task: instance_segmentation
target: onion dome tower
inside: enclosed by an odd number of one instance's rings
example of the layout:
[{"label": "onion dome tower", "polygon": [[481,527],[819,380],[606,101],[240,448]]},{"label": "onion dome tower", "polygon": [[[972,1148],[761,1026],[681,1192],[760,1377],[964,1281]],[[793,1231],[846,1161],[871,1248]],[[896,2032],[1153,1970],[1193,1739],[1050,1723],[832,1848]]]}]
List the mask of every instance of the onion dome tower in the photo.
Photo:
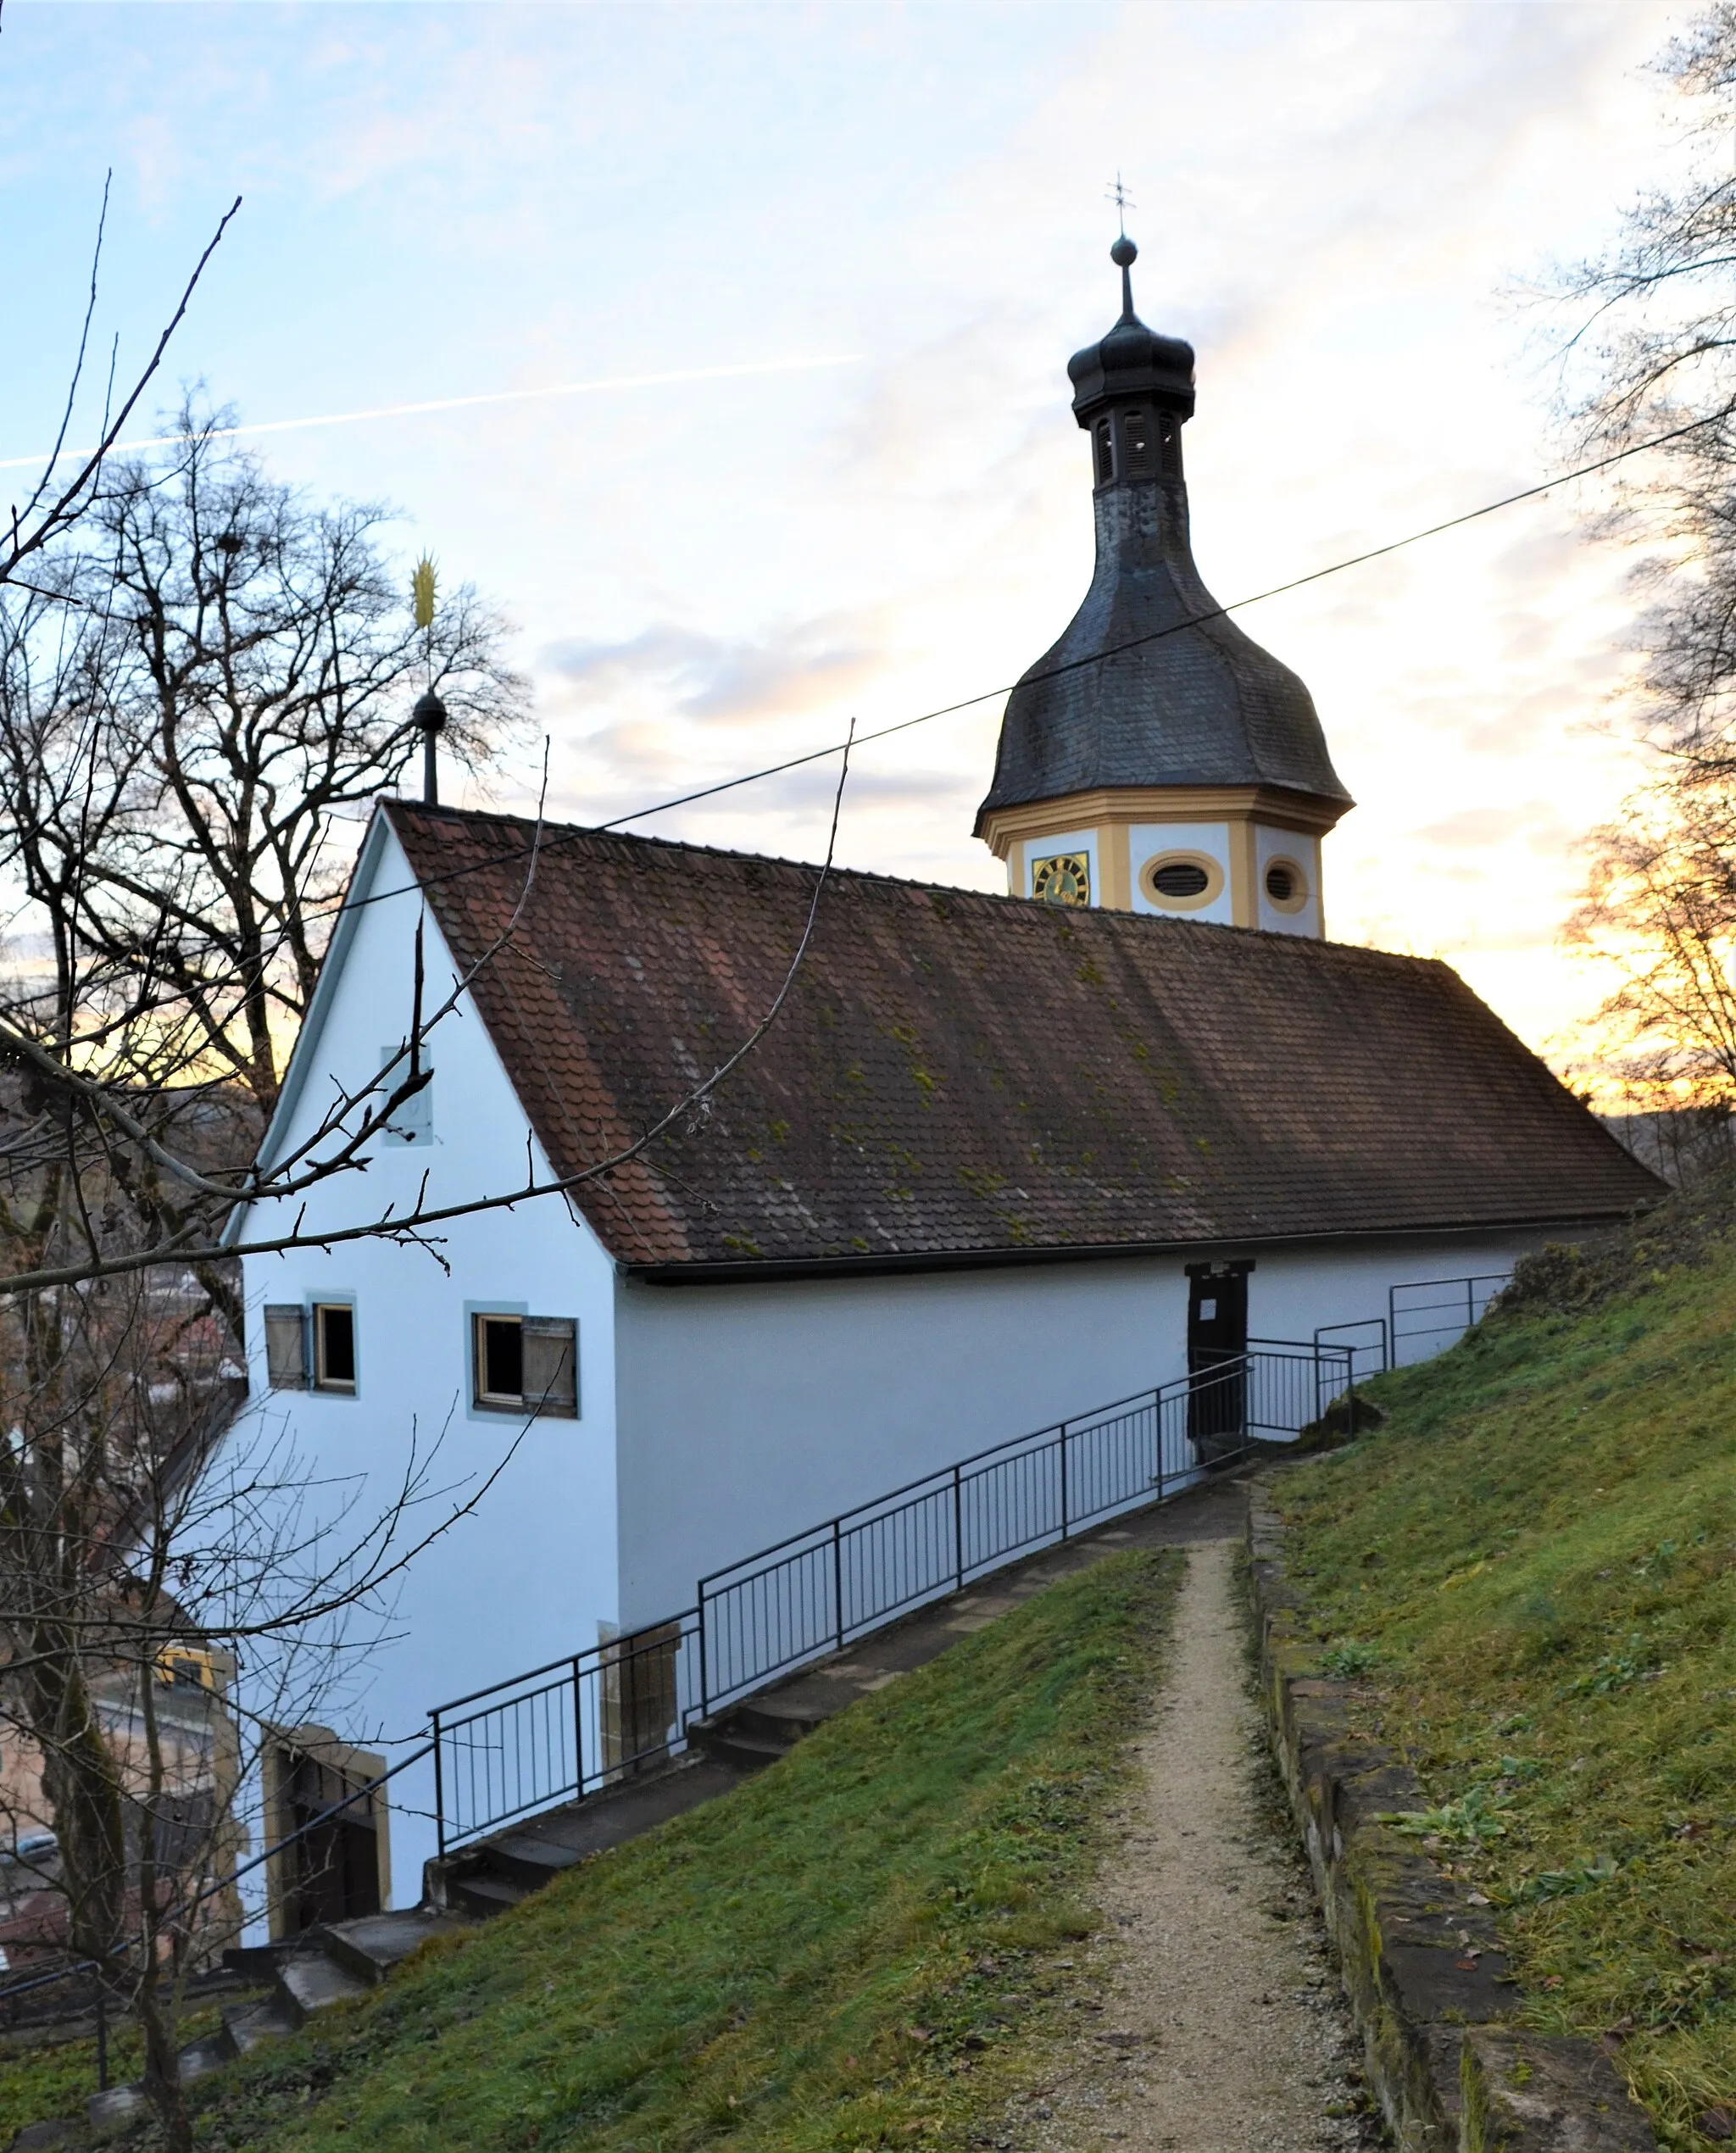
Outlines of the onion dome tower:
[{"label": "onion dome tower", "polygon": [[1200,579],[1192,556],[1180,430],[1194,410],[1194,353],[1188,342],[1151,331],[1134,314],[1130,276],[1138,248],[1124,234],[1110,250],[1122,276],[1122,315],[1105,336],[1069,361],[1076,419],[1089,437],[1093,470],[1097,565],[1088,594],[1063,637],[1013,689],[1004,712],[993,779],[975,830],[1008,865],[1011,893],[1066,904],[1093,904],[1321,937],[1321,840],[1353,803],[1333,769],[1311,698],[1303,682],[1224,616]]}]

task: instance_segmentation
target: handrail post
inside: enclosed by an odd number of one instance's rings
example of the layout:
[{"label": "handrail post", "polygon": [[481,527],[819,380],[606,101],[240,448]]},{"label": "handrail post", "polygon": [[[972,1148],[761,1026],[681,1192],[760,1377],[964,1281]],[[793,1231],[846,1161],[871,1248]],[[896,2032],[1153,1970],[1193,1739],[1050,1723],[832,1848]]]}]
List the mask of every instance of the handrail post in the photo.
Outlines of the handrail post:
[{"label": "handrail post", "polygon": [[965,1581],[965,1566],[962,1512],[961,1466],[955,1464],[952,1470],[954,1522],[955,1552],[955,1574],[956,1588],[961,1589]]},{"label": "handrail post", "polygon": [[580,1655],[576,1654],[571,1661],[571,1675],[574,1693],[573,1712],[573,1727],[575,1744],[575,1794],[582,1799],[585,1785],[585,1776],[583,1762],[583,1722]]},{"label": "handrail post", "polygon": [[435,1789],[434,1798],[437,1828],[437,1856],[443,1861],[446,1853],[446,1821],[444,1811],[441,1734],[439,1714],[437,1709],[431,1716],[433,1746]]},{"label": "handrail post", "polygon": [[837,1618],[837,1644],[840,1651],[843,1647],[845,1625],[842,1558],[841,1518],[832,1520],[833,1569],[834,1594]]},{"label": "handrail post", "polygon": [[1162,1500],[1164,1481],[1164,1441],[1162,1390],[1160,1386],[1153,1388],[1152,1404],[1155,1466],[1155,1483],[1159,1499]]},{"label": "handrail post", "polygon": [[1069,1493],[1067,1464],[1067,1423],[1064,1421],[1060,1427],[1060,1483],[1061,1538],[1065,1540],[1068,1534]]},{"label": "handrail post", "polygon": [[709,1671],[705,1596],[702,1588],[698,1597],[697,1623],[699,1666],[700,1717],[709,1717]]}]

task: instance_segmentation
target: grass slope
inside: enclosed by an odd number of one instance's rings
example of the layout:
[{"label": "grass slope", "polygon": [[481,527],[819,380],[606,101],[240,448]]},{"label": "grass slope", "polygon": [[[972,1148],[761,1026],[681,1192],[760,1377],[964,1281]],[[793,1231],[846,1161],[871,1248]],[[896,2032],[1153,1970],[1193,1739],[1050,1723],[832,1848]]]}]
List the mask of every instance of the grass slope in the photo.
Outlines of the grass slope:
[{"label": "grass slope", "polygon": [[962,2146],[1033,2065],[1017,2036],[1041,2023],[1054,1953],[1093,1926],[1086,1893],[1099,1815],[1156,1677],[1155,1647],[1173,1599],[1178,1557],[1123,1554],[1060,1583],[842,1716],[734,1794],[581,1868],[475,1936],[431,1947],[384,1991],[199,2089],[201,2145],[313,2152],[580,2147],[663,2153],[701,2145],[792,2153],[891,2145]]},{"label": "grass slope", "polygon": [[[0,2145],[8,2145],[19,2128],[33,2121],[80,2113],[86,2100],[99,2089],[95,2038],[64,2040],[51,2037],[38,2042],[21,2043],[0,2050]],[[108,2045],[112,2080],[118,2083],[143,2070],[142,2043],[131,2027],[118,2027]],[[190,2029],[188,2039],[216,2029],[216,2014],[205,2012]]]},{"label": "grass slope", "polygon": [[1534,2025],[1605,2038],[1671,2148],[1721,2143],[1736,2127],[1736,1207],[1728,1188],[1683,1201],[1583,1260],[1554,1251],[1526,1268],[1511,1301],[1449,1355],[1376,1387],[1389,1422],[1376,1434],[1278,1477],[1276,1494],[1292,1528],[1294,1576],[1321,1641],[1323,1672],[1358,1679],[1363,1724],[1411,1756],[1437,1808],[1411,1829],[1493,1900]]}]

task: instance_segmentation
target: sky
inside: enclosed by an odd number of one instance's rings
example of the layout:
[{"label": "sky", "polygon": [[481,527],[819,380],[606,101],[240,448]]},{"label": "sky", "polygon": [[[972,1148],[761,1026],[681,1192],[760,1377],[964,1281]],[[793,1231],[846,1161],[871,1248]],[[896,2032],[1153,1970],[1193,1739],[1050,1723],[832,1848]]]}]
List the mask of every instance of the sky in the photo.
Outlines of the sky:
[{"label": "sky", "polygon": [[[0,466],[52,441],[80,320],[104,172],[114,174],[97,334],[137,364],[224,208],[243,198],[175,342],[162,404],[192,380],[235,410],[273,472],[312,493],[392,503],[406,565],[421,548],[504,607],[535,694],[534,735],[465,801],[534,808],[546,736],[551,816],[599,821],[965,698],[1005,689],[1066,626],[1091,572],[1090,470],[1064,366],[1118,311],[1109,182],[1125,175],[1142,317],[1196,346],[1199,409],[1185,437],[1198,561],[1221,601],[1299,576],[1566,469],[1572,445],[1551,405],[1558,315],[1528,295],[1551,265],[1605,246],[1636,191],[1680,169],[1669,93],[1648,64],[1690,13],[1649,4],[1030,3],[678,5],[43,4],[12,0],[0,36]],[[1595,494],[1575,486],[1245,611],[1241,624],[1308,681],[1355,809],[1327,846],[1323,889],[1332,936],[1449,959],[1523,1038],[1566,1065],[1600,985],[1560,944],[1594,826],[1616,812],[1638,769],[1621,725],[1636,599],[1631,554],[1587,532]],[[970,832],[992,769],[999,696],[860,750],[842,809],[837,856],[849,865],[994,889],[1004,871]],[[810,860],[823,853],[837,765],[824,762],[632,826]],[[303,426],[281,422],[466,398],[498,400]]]}]

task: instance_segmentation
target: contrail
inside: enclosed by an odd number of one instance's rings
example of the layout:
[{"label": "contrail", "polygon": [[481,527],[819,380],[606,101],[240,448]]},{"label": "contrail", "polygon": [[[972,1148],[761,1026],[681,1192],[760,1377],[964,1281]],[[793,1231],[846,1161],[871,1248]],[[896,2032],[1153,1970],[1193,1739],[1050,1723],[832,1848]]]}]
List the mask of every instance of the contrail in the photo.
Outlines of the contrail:
[{"label": "contrail", "polygon": [[[449,398],[273,421],[258,422],[207,430],[203,438],[261,435],[553,397],[582,395],[615,390],[665,386],[859,364],[860,354],[805,357],[598,379],[585,381]],[[186,437],[177,435],[118,442],[112,453],[175,445]],[[0,470],[42,466],[52,452],[0,459]],[[58,461],[90,455],[92,449],[60,451]]]}]

